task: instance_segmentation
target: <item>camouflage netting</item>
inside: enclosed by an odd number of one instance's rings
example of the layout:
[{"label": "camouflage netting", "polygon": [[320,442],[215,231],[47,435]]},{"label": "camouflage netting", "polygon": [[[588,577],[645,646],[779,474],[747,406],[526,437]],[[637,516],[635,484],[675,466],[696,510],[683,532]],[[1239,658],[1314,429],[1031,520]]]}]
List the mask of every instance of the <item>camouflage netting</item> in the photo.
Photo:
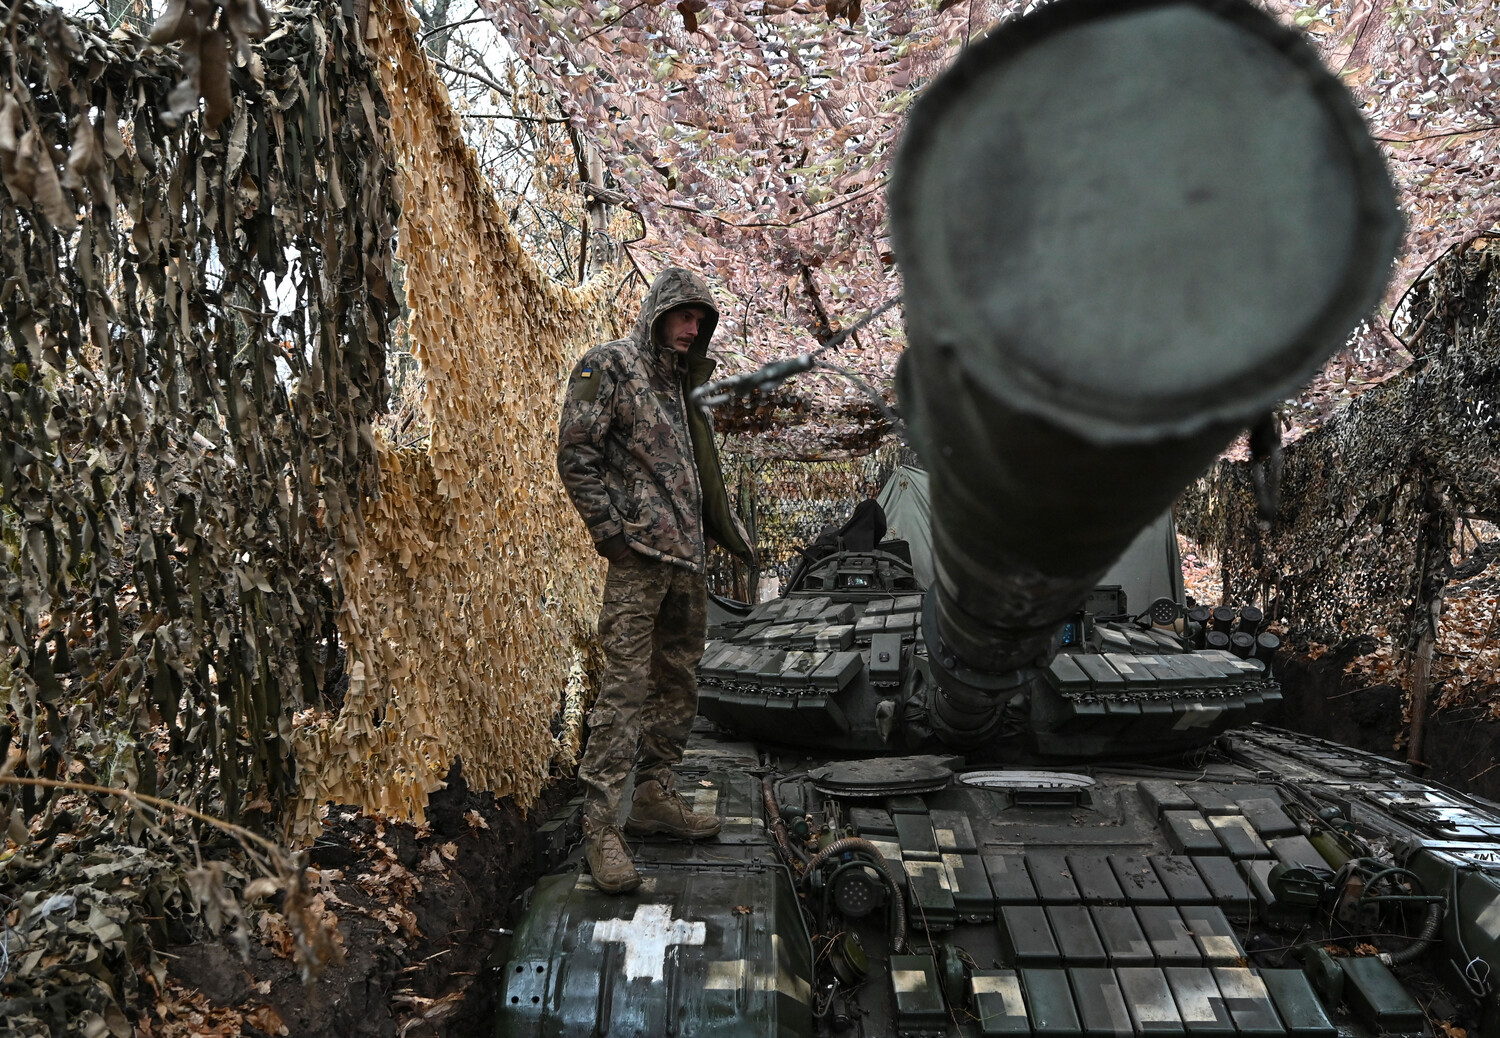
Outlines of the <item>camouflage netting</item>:
[{"label": "camouflage netting", "polygon": [[[756,543],[763,583],[774,574],[783,586],[799,558],[798,549],[811,543],[827,525],[842,526],[863,496],[863,485],[870,480],[883,484],[899,462],[912,460],[893,439],[875,452],[859,457],[827,461],[770,460],[732,452],[724,457],[726,484],[737,489],[738,506]],[[719,551],[711,556],[710,585],[718,592],[744,598],[747,593],[732,560]]]},{"label": "camouflage netting", "polygon": [[1223,461],[1178,503],[1182,531],[1221,559],[1225,601],[1258,600],[1276,617],[1295,621],[1294,634],[1307,641],[1333,646],[1364,635],[1389,636],[1399,653],[1411,649],[1429,626],[1428,609],[1449,578],[1455,530],[1460,519],[1497,521],[1500,511],[1500,331],[1500,240],[1482,239],[1451,249],[1409,292],[1396,324],[1418,360],[1399,376],[1363,394],[1319,428],[1286,449],[1275,522],[1268,531],[1257,520],[1251,472],[1247,464]]},{"label": "camouflage netting", "polygon": [[[394,300],[389,275],[396,213],[381,99],[370,60],[352,24],[325,9],[293,13],[244,65],[230,64],[225,35],[216,29],[188,39],[193,62],[124,34],[107,40],[52,10],[23,4],[9,13],[15,47],[0,53],[0,252],[4,255],[0,356],[5,432],[0,462],[5,620],[0,629],[0,664],[24,772],[52,776],[72,760],[78,733],[106,728],[127,748],[161,738],[172,768],[156,775],[154,752],[113,754],[118,773],[92,775],[185,800],[233,818],[283,802],[299,781],[290,741],[293,710],[317,696],[338,597],[323,568],[359,540],[362,500],[377,491],[378,461],[370,418],[386,405],[385,355]],[[28,815],[40,806],[29,794],[19,799]],[[218,9],[206,4],[194,17],[211,20]],[[241,46],[244,25],[225,17]]]},{"label": "camouflage netting", "polygon": [[[614,330],[610,296],[551,285],[524,254],[488,191],[399,3],[378,3],[364,26],[337,4],[289,11],[272,27],[254,0],[172,7],[160,49],[126,29],[114,36],[30,4],[0,8],[8,32],[0,54],[0,409],[0,563],[6,606],[0,629],[0,773],[132,788],[307,840],[328,797],[416,819],[452,757],[463,757],[469,784],[530,802],[555,758],[572,752],[580,687],[603,569],[554,477],[555,416],[570,358]],[[208,835],[134,812],[100,794],[56,794],[0,783],[0,901],[3,1016],[17,1034],[46,1034],[52,1019],[95,1033],[131,1034],[127,1013],[152,1006],[163,974],[150,946],[216,932],[246,879],[217,860]],[[430,445],[405,451],[382,444],[371,422],[386,406],[385,360],[398,307],[392,277],[399,236],[415,351],[425,368]],[[347,646],[349,687],[338,706],[325,688],[339,644]]]},{"label": "camouflage netting", "polygon": [[302,820],[328,798],[416,818],[453,757],[461,757],[469,786],[514,796],[525,807],[543,787],[560,736],[576,738],[576,726],[555,724],[572,664],[589,649],[603,569],[555,474],[556,424],[563,381],[572,362],[587,346],[618,334],[616,301],[605,287],[578,293],[549,280],[523,251],[460,134],[459,121],[414,35],[418,23],[397,0],[372,3],[367,38],[378,53],[400,178],[402,205],[399,254],[404,266],[414,352],[424,367],[430,444],[421,450],[381,449],[381,500],[369,506],[358,550],[343,555],[337,575],[345,596],[341,624],[352,659],[350,689],[338,717],[319,717],[297,729],[304,772]]},{"label": "camouflage netting", "polygon": [[[378,82],[358,31],[331,5],[291,13],[252,53],[247,40],[269,29],[255,0],[171,6],[160,49],[129,33],[109,37],[48,7],[0,4],[6,39],[0,50],[0,405],[0,572],[5,602],[0,631],[0,774],[129,787],[269,826],[299,786],[291,735],[295,709],[318,697],[339,598],[324,569],[358,541],[362,502],[377,491],[378,459],[370,419],[385,406],[395,192]],[[192,833],[164,818],[164,829],[108,798],[0,785],[8,841],[1,849],[0,999],[8,1033],[49,1035],[50,1020],[91,1035],[133,1033],[121,1007],[150,1007],[162,973],[148,946],[215,929],[241,876],[199,856]]]}]

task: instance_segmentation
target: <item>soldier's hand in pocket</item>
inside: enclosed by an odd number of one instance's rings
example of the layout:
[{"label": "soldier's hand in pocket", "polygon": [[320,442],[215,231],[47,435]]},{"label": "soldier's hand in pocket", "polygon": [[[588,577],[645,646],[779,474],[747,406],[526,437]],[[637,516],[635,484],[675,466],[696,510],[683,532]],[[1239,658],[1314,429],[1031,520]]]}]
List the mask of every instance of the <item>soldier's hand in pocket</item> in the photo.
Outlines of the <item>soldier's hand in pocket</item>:
[{"label": "soldier's hand in pocket", "polygon": [[612,562],[620,562],[626,559],[632,551],[623,535],[618,533],[596,543],[596,552]]}]

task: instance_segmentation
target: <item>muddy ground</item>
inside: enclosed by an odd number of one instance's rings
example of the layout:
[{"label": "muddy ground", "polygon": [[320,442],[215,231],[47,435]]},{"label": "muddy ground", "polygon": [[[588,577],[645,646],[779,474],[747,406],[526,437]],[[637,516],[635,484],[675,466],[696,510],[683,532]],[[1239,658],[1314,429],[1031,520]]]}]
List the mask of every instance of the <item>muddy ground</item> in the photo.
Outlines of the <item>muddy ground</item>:
[{"label": "muddy ground", "polygon": [[272,913],[264,915],[246,961],[227,942],[169,948],[168,984],[158,1009],[136,1034],[153,1038],[178,1038],[185,1035],[314,1038],[464,1038],[493,1035],[494,985],[486,982],[494,965],[488,962],[503,931],[513,925],[517,896],[536,879],[539,869],[537,826],[567,805],[573,783],[557,782],[528,815],[508,801],[469,791],[456,771],[445,790],[433,795],[426,825],[420,828],[362,816],[352,809],[332,809],[326,831],[310,851],[310,864],[320,872],[320,909],[336,918],[345,957],[306,986],[287,954],[291,940]]}]

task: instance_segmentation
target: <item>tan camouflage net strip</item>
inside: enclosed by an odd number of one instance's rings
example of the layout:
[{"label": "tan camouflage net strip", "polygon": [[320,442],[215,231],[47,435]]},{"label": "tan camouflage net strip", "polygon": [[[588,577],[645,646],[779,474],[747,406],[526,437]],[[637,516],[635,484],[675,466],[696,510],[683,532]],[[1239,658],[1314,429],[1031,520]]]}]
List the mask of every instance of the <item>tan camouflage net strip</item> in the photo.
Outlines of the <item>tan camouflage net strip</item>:
[{"label": "tan camouflage net strip", "polygon": [[404,264],[414,352],[424,367],[431,438],[425,449],[381,448],[381,498],[366,507],[367,529],[337,576],[346,595],[339,626],[350,651],[350,688],[338,717],[316,716],[298,729],[303,781],[298,829],[309,834],[319,805],[331,800],[418,820],[453,757],[461,758],[468,785],[531,804],[548,779],[550,762],[570,760],[577,740],[577,705],[562,707],[571,668],[589,649],[604,571],[555,474],[556,423],[563,381],[573,359],[592,343],[617,335],[612,295],[603,285],[580,293],[551,282],[524,251],[487,186],[441,85],[415,39],[416,22],[396,0],[375,0],[366,39],[379,56],[403,198],[398,255]]},{"label": "tan camouflage net strip", "polygon": [[1413,647],[1428,622],[1414,604],[1432,599],[1449,579],[1455,530],[1461,518],[1493,522],[1500,517],[1500,429],[1495,409],[1500,402],[1500,240],[1482,239],[1452,249],[1414,286],[1398,314],[1397,327],[1417,359],[1403,374],[1363,394],[1326,424],[1286,449],[1276,520],[1269,532],[1258,521],[1249,465],[1224,461],[1185,495],[1178,512],[1182,531],[1222,561],[1225,601],[1255,599],[1268,605],[1272,616],[1292,620],[1297,639],[1331,646],[1365,635],[1390,639],[1398,656]]}]

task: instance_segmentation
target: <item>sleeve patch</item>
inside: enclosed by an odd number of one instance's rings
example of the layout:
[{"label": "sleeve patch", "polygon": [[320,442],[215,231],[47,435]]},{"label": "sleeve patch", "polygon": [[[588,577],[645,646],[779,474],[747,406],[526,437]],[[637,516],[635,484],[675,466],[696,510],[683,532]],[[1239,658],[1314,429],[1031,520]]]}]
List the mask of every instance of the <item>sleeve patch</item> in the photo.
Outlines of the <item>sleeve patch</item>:
[{"label": "sleeve patch", "polygon": [[572,398],[576,401],[592,402],[597,399],[600,381],[595,372],[593,365],[589,364],[581,364],[575,371],[571,389]]}]

